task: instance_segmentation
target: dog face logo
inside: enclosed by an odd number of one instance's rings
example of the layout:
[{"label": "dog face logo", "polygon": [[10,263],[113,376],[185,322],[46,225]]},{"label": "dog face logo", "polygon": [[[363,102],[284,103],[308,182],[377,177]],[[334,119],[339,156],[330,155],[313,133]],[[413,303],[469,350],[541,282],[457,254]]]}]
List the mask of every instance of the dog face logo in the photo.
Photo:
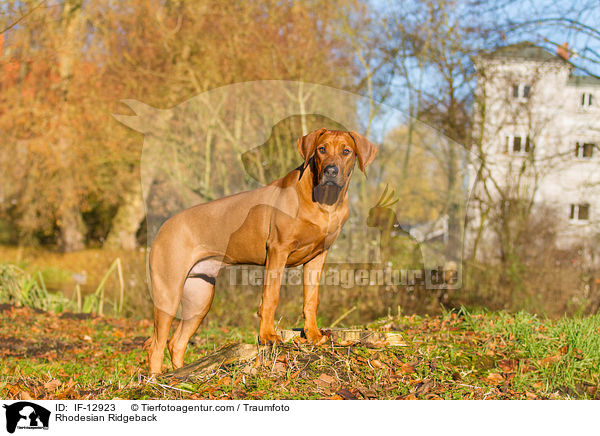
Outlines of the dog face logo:
[{"label": "dog face logo", "polygon": [[50,416],[51,412],[43,407],[33,403],[24,401],[11,404],[12,405],[4,405],[6,417],[6,428],[9,433],[14,433],[16,428],[23,429],[48,429]]}]

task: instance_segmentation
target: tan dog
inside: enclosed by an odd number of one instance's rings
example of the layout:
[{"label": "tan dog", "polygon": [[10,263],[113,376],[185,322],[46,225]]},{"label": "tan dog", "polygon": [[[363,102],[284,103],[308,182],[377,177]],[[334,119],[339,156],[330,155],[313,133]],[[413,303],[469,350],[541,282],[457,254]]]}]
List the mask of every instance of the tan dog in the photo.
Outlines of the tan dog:
[{"label": "tan dog", "polygon": [[356,159],[363,172],[376,156],[377,148],[364,137],[354,132],[330,131],[321,127],[298,140],[298,147],[305,163],[280,179],[258,189],[237,194],[196,206],[178,213],[163,224],[152,246],[150,257],[150,264],[154,303],[154,333],[146,343],[151,374],[160,373],[170,327],[181,302],[181,320],[168,346],[174,369],[182,366],[188,341],[198,328],[210,308],[214,294],[215,279],[223,266],[235,264],[265,265],[265,273],[262,301],[258,311],[260,318],[259,343],[271,343],[281,341],[274,328],[274,320],[284,268],[304,265],[304,313],[306,338],[313,343],[320,343],[325,339],[317,326],[318,286],[327,251],[338,235],[349,214],[347,189]]}]

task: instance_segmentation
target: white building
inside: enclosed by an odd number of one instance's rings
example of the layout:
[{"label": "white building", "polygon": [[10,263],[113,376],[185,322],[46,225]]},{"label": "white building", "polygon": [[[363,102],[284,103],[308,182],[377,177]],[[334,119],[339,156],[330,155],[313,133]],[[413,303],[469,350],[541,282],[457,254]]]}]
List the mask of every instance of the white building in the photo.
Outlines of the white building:
[{"label": "white building", "polygon": [[569,61],[568,46],[559,47],[556,55],[529,42],[522,42],[481,55],[476,62],[478,78],[476,96],[473,153],[478,155],[471,174],[473,180],[480,169],[470,206],[472,218],[469,239],[473,238],[473,229],[481,224],[484,229],[494,225],[494,213],[486,215],[481,211],[493,205],[510,208],[516,201],[525,206],[531,205],[533,214],[545,214],[557,224],[558,245],[566,248],[574,243],[592,246],[596,244],[600,228],[600,80],[590,76],[579,75]]}]

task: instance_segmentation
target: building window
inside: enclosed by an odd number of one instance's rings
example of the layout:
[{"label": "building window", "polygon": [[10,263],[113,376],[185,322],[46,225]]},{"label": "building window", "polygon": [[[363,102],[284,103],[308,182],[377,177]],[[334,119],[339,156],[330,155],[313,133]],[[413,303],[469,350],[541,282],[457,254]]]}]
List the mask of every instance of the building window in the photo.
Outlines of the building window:
[{"label": "building window", "polygon": [[590,207],[589,203],[583,203],[581,204],[570,204],[570,220],[577,221],[589,221]]},{"label": "building window", "polygon": [[526,84],[513,84],[512,87],[512,94],[513,98],[519,98],[526,99],[530,97],[531,86]]},{"label": "building window", "polygon": [[581,98],[581,106],[584,107],[589,107],[593,105],[593,95],[590,93],[582,93]]},{"label": "building window", "polygon": [[521,151],[521,138],[520,136],[516,136],[514,137],[513,138],[513,144],[512,151],[515,153],[517,153]]},{"label": "building window", "polygon": [[593,155],[593,151],[595,147],[595,143],[582,143],[578,142],[576,143],[575,152],[575,156],[578,158],[584,158],[588,159],[592,157]]},{"label": "building window", "polygon": [[505,152],[510,152],[514,154],[528,154],[531,149],[531,141],[529,136],[524,137],[517,135],[510,135],[506,137]]}]

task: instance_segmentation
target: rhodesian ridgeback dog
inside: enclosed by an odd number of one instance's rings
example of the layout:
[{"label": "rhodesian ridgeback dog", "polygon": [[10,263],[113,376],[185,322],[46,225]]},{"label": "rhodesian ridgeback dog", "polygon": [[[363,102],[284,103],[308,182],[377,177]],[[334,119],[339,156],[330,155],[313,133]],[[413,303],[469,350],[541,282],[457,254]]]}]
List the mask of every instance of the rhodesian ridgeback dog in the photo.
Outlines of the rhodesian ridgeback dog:
[{"label": "rhodesian ridgeback dog", "polygon": [[304,300],[305,336],[311,343],[320,344],[326,339],[317,326],[318,286],[328,249],[338,236],[349,214],[347,189],[356,161],[363,172],[376,156],[377,148],[363,136],[354,132],[335,131],[322,128],[298,139],[298,148],[304,160],[303,164],[283,177],[261,188],[233,195],[184,210],[166,221],[159,231],[151,249],[150,264],[154,308],[154,333],[146,343],[151,374],[161,373],[164,350],[171,325],[181,304],[181,320],[168,345],[174,369],[181,367],[188,342],[210,309],[214,294],[215,281],[220,269],[227,265],[246,264],[266,266],[262,298],[258,313],[260,317],[259,342],[264,344],[282,341],[274,329],[274,320],[284,268],[304,265]]}]

